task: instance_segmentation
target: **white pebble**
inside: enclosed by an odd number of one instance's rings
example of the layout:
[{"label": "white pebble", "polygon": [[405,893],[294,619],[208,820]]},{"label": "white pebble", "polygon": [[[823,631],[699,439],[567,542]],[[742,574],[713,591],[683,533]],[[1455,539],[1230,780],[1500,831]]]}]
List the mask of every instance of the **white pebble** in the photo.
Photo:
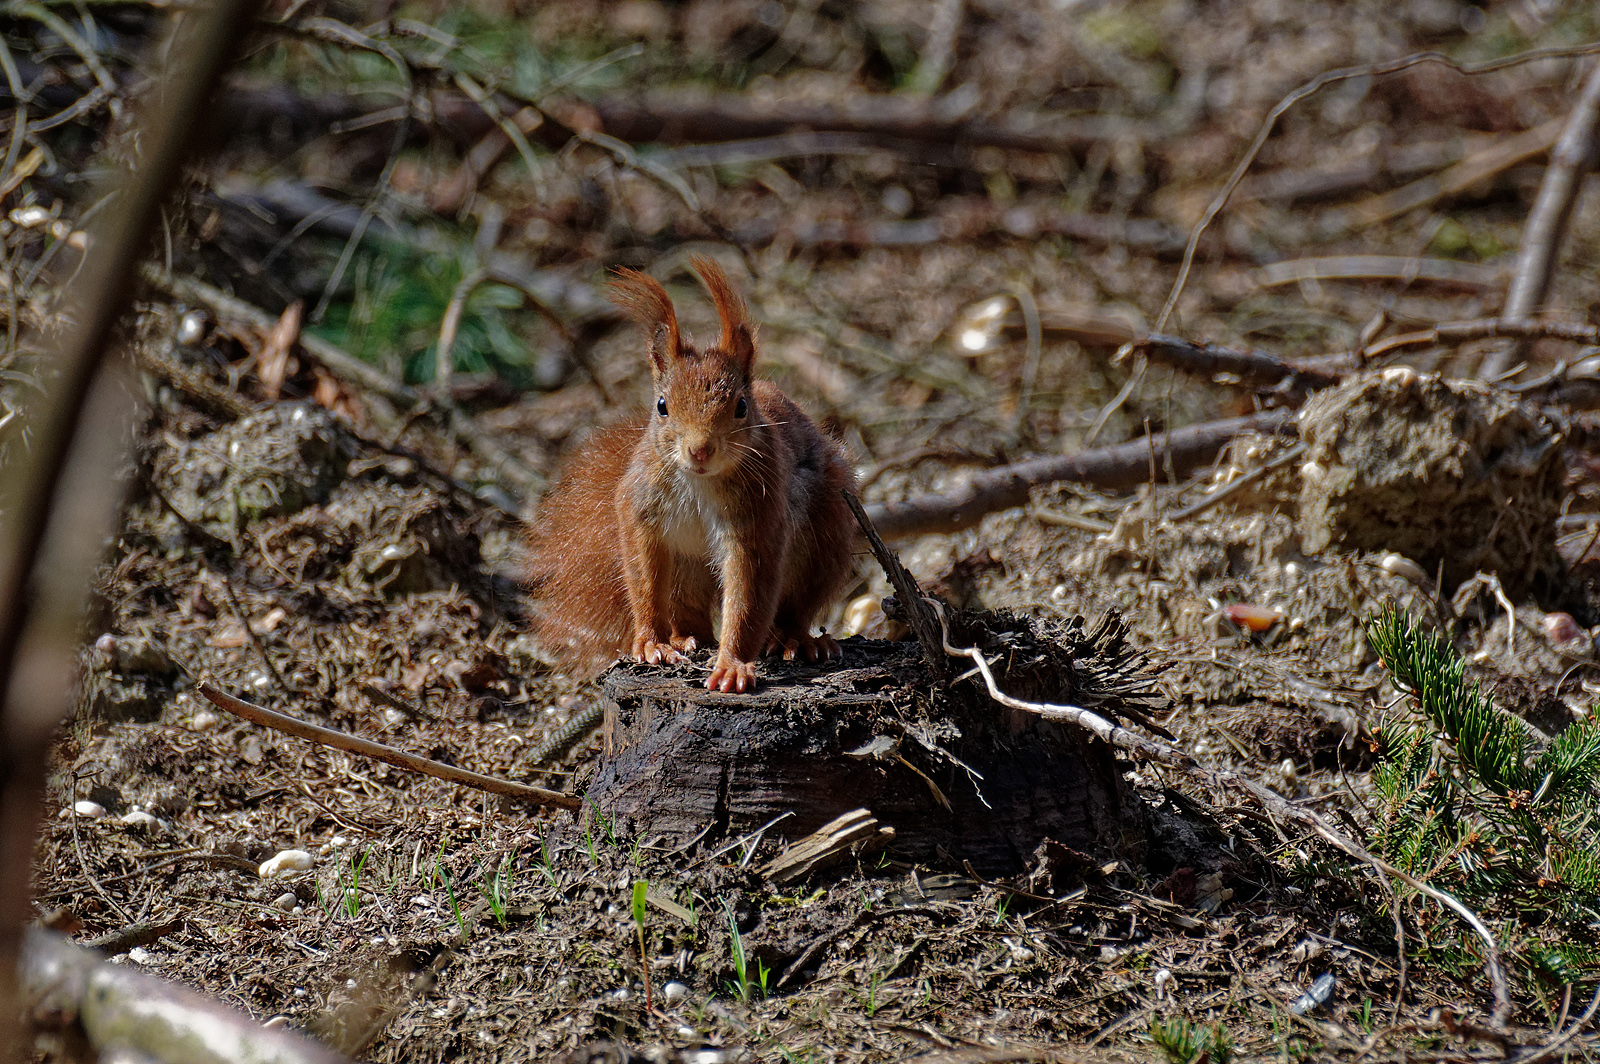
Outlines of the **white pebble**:
[{"label": "white pebble", "polygon": [[261,1024],[262,1028],[269,1030],[287,1027],[289,1019],[286,1015],[280,1014],[268,1019]]},{"label": "white pebble", "polygon": [[686,1026],[679,1026],[676,1030],[676,1035],[680,1038],[686,1040],[694,1039],[698,1037],[698,1033],[694,1028]]},{"label": "white pebble", "polygon": [[283,912],[290,912],[294,909],[298,902],[296,894],[292,892],[285,892],[277,897],[271,904],[273,908],[277,909]]},{"label": "white pebble", "polygon": [[78,816],[91,819],[96,819],[104,817],[107,811],[103,806],[98,803],[88,800],[79,800],[73,804],[73,812]]},{"label": "white pebble", "polygon": [[1171,994],[1174,988],[1175,979],[1171,971],[1166,968],[1160,968],[1154,975],[1153,979],[1156,998],[1159,1001]]},{"label": "white pebble", "polygon": [[199,311],[191,311],[182,318],[178,331],[178,343],[184,345],[191,345],[197,343],[204,335],[206,323],[205,314]]},{"label": "white pebble", "polygon": [[685,999],[689,993],[689,989],[684,983],[674,980],[665,984],[662,989],[663,999],[669,1006],[677,1003]]},{"label": "white pebble", "polygon": [[1417,563],[1406,557],[1397,553],[1387,553],[1379,562],[1380,567],[1394,575],[1400,576],[1422,589],[1431,590],[1432,582],[1425,571]]},{"label": "white pebble", "polygon": [[119,819],[122,824],[147,830],[154,830],[160,827],[160,819],[143,810],[136,807]]},{"label": "white pebble", "polygon": [[128,951],[126,955],[129,961],[136,964],[143,965],[149,964],[152,959],[152,955],[145,949],[141,947],[134,947]]},{"label": "white pebble", "polygon": [[261,864],[258,869],[258,876],[263,879],[286,877],[311,869],[314,864],[314,856],[303,850],[290,849],[281,851]]},{"label": "white pebble", "polygon": [[201,709],[194,714],[189,723],[190,729],[197,732],[207,731],[216,726],[219,720],[218,715],[209,710]]},{"label": "white pebble", "polygon": [[616,1001],[626,1001],[630,996],[629,988],[623,987],[612,991],[607,995],[609,999]]}]

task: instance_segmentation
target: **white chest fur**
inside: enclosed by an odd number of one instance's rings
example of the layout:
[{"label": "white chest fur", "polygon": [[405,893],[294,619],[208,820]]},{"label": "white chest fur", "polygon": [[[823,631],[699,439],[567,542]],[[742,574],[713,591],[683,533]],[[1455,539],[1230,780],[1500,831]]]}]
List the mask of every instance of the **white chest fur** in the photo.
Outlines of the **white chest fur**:
[{"label": "white chest fur", "polygon": [[727,525],[720,500],[701,478],[682,475],[675,477],[662,512],[662,537],[669,550],[678,555],[703,560],[715,566],[720,559],[727,534]]}]

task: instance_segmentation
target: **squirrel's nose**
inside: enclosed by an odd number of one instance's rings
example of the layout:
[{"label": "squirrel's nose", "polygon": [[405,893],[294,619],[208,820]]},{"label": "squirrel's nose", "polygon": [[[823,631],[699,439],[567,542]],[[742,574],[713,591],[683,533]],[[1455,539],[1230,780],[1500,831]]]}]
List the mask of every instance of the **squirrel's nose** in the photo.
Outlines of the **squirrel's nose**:
[{"label": "squirrel's nose", "polygon": [[713,448],[711,444],[707,443],[690,451],[690,456],[692,460],[698,463],[704,463],[710,458],[713,452]]}]

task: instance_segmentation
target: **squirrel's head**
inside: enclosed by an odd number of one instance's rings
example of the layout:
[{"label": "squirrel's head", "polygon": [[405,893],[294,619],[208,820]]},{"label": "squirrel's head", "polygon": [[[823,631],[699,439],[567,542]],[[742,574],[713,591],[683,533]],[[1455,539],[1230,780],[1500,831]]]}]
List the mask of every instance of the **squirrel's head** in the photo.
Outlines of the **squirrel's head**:
[{"label": "squirrel's head", "polygon": [[718,344],[699,350],[680,330],[670,297],[657,280],[641,272],[619,267],[609,287],[611,300],[646,331],[655,395],[652,414],[656,446],[688,473],[713,477],[738,464],[748,452],[738,433],[755,425],[759,416],[751,389],[751,369],[755,353],[755,331],[744,302],[715,261],[700,255],[689,261],[709,293],[722,325]]}]

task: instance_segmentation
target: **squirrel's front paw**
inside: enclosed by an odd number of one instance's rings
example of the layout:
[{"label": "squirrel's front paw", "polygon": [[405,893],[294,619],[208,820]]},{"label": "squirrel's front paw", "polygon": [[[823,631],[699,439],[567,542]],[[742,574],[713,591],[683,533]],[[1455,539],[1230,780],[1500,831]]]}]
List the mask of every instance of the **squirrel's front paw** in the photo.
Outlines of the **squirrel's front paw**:
[{"label": "squirrel's front paw", "polygon": [[639,661],[654,665],[665,663],[678,663],[687,659],[669,643],[660,642],[650,635],[640,635],[635,637],[632,650],[634,658]]},{"label": "squirrel's front paw", "polygon": [[806,632],[777,634],[769,642],[765,650],[768,655],[780,654],[786,660],[795,660],[798,656],[809,662],[840,660],[842,651],[838,643],[824,630],[819,636],[813,636]]},{"label": "squirrel's front paw", "polygon": [[736,661],[725,653],[720,653],[707,681],[707,689],[742,693],[754,689],[757,685],[756,668],[753,663]]}]

